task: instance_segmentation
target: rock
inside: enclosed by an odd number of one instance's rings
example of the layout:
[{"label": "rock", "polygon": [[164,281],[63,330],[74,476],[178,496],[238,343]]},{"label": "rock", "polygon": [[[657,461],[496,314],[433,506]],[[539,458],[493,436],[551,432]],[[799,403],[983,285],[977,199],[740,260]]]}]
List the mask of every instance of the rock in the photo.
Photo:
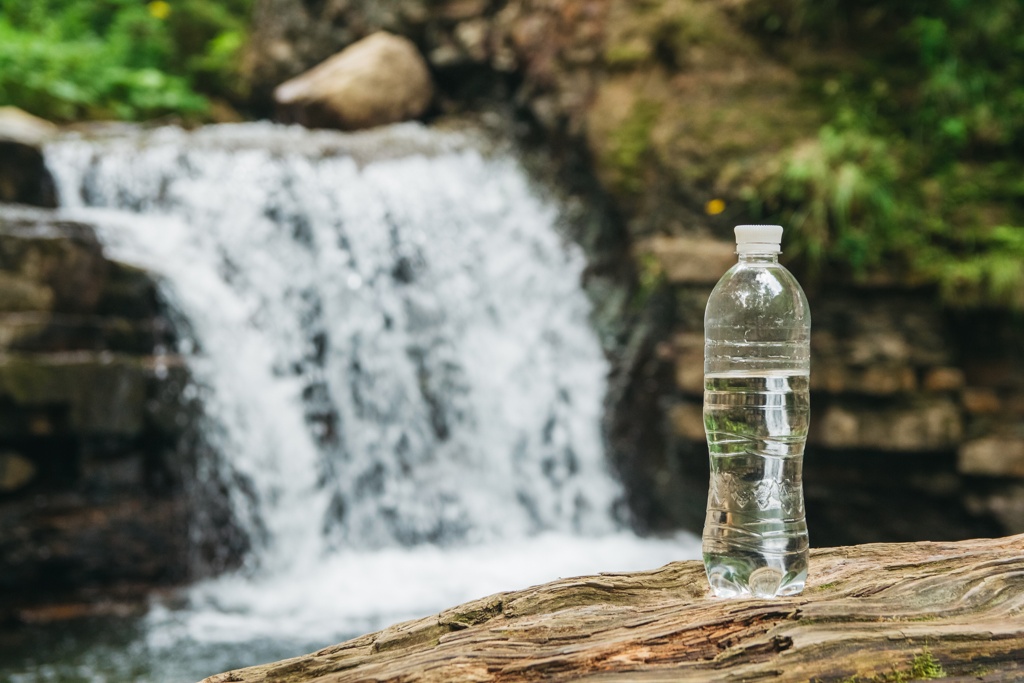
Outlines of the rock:
[{"label": "rock", "polygon": [[67,412],[68,420],[66,428],[79,435],[100,436],[137,436],[142,432],[147,369],[135,358],[110,354],[67,353],[36,356],[17,356],[8,354],[0,358],[0,397],[19,408],[64,408]]},{"label": "rock", "polygon": [[36,310],[30,310],[25,312],[0,314],[0,352],[31,352],[106,351],[136,354],[148,354],[158,345],[169,346],[173,340],[166,325],[150,319],[133,319],[119,316],[58,314]]},{"label": "rock", "polygon": [[703,412],[702,404],[686,402],[673,405],[669,412],[669,416],[675,434],[685,439],[697,442],[705,440],[706,436],[704,427]]},{"label": "rock", "polygon": [[835,361],[820,361],[812,353],[812,366],[810,378],[810,387],[812,391],[834,394],[855,394],[881,396],[914,392],[918,386],[913,368],[901,365],[881,364],[862,367],[851,366]]},{"label": "rock", "polygon": [[978,515],[990,515],[998,519],[1004,528],[1017,530],[1018,534],[1024,532],[1024,483],[1018,482],[998,487],[995,492],[984,495],[973,495],[969,496],[969,502],[974,513]]},{"label": "rock", "polygon": [[16,107],[10,106],[0,106],[0,139],[16,141],[35,147],[39,147],[55,136],[59,130],[56,125],[46,120],[30,114]]},{"label": "rock", "polygon": [[923,381],[923,387],[926,391],[933,392],[945,392],[956,391],[962,388],[965,383],[965,373],[961,368],[951,367],[936,367],[928,370]]},{"label": "rock", "polygon": [[992,436],[966,442],[959,448],[958,469],[962,474],[1024,478],[1024,438],[1013,438]]},{"label": "rock", "polygon": [[67,491],[42,494],[30,505],[5,504],[0,509],[0,547],[3,570],[0,574],[0,615],[15,601],[14,617],[23,608],[39,606],[83,588],[109,595],[111,586],[128,583],[137,600],[143,597],[147,587],[179,583],[188,577],[188,512],[182,497],[161,497],[146,493],[144,482],[135,479],[132,483],[135,493],[124,490],[108,493],[105,500]]},{"label": "rock", "polygon": [[489,4],[489,0],[444,0],[441,2],[437,2],[437,12],[439,16],[445,19],[460,21],[482,16]]},{"label": "rock", "polygon": [[676,562],[651,571],[568,578],[531,588],[496,594],[417,620],[404,622],[301,657],[211,676],[204,683],[393,681],[503,683],[568,680],[695,683],[766,680],[786,682],[921,679],[1013,681],[1024,675],[1024,621],[1014,616],[1024,608],[1024,536],[948,543],[879,544],[811,550],[807,589],[800,595],[772,600],[709,598],[704,568],[699,561]]},{"label": "rock", "polygon": [[0,206],[0,286],[0,312],[41,311],[82,312],[94,309],[99,301],[107,281],[108,262],[93,231],[87,226],[58,218],[49,211]]},{"label": "rock", "polygon": [[735,244],[715,239],[695,237],[674,237],[659,235],[640,242],[636,250],[641,259],[650,254],[657,262],[667,281],[674,284],[707,284],[714,285],[728,269],[736,263]]},{"label": "rock", "polygon": [[[55,211],[0,205],[0,495],[0,621],[67,612],[47,604],[105,601],[125,586],[139,602],[156,586],[184,581],[196,568],[194,558],[215,556],[208,548],[190,548],[190,526],[196,513],[188,493],[213,482],[184,483],[204,447],[195,436],[195,407],[182,399],[189,375],[178,357],[162,355],[160,347],[173,348],[174,334],[157,297],[154,279],[146,272],[107,260],[91,226],[62,219]],[[233,546],[202,540],[221,554],[220,568],[237,559]],[[213,529],[232,529],[230,514],[220,514]]]},{"label": "rock", "polygon": [[335,127],[345,130],[368,128],[408,120],[422,115],[430,104],[433,94],[433,86],[427,65],[413,43],[406,38],[379,32],[357,42],[309,71],[278,86],[274,95],[282,119],[313,127]]},{"label": "rock", "polygon": [[242,73],[253,104],[261,108],[272,103],[272,91],[275,86],[307,70],[363,37],[380,30],[407,36],[428,34],[424,26],[430,16],[422,0],[402,0],[398,2],[380,2],[376,0],[340,0],[312,3],[301,0],[257,0],[253,5],[250,37],[242,58]]},{"label": "rock", "polygon": [[963,419],[954,402],[946,397],[876,406],[827,405],[822,412],[815,413],[811,423],[810,444],[836,449],[868,449],[881,451],[910,452],[946,450],[956,448],[963,433]]},{"label": "rock", "polygon": [[57,132],[56,126],[14,107],[0,107],[0,202],[19,203],[47,207],[56,207],[56,196],[53,180],[45,164],[40,146]]},{"label": "rock", "polygon": [[964,408],[968,413],[975,414],[986,414],[997,413],[1001,411],[1002,405],[998,395],[994,389],[987,387],[972,387],[964,387],[961,397]]},{"label": "rock", "polygon": [[443,1],[405,0],[384,3],[373,0],[309,3],[302,0],[258,0],[254,3],[251,39],[243,61],[255,106],[263,105],[269,95],[267,83],[275,85],[307,69],[363,37],[380,30],[411,38],[428,58],[445,96],[443,104],[446,110],[464,112],[467,104],[495,98],[519,103],[555,133],[565,127],[575,134],[582,133],[582,121],[596,81],[595,67],[599,67],[606,13],[604,0],[557,0],[541,3],[523,0],[447,0]]},{"label": "rock", "polygon": [[31,461],[16,453],[10,452],[0,452],[0,493],[8,493],[18,490],[32,481],[36,473],[36,467]]},{"label": "rock", "polygon": [[489,51],[488,44],[490,25],[486,19],[480,18],[472,18],[458,24],[454,30],[454,37],[459,45],[472,62],[483,62],[487,60]]},{"label": "rock", "polygon": [[693,333],[678,333],[673,340],[673,344],[675,355],[675,375],[677,388],[684,394],[703,396],[704,388],[704,341],[703,334]]},{"label": "rock", "polygon": [[5,271],[0,271],[0,311],[50,311],[53,306],[53,293],[50,288],[28,279],[19,277]]},{"label": "rock", "polygon": [[844,291],[833,289],[811,301],[813,325],[812,356],[820,362],[834,361],[857,367],[880,366],[951,367],[953,358],[953,343],[942,314],[933,297],[909,292],[888,291],[872,296],[865,295],[851,296]]},{"label": "rock", "polygon": [[707,480],[700,481],[684,478],[667,450],[665,441],[671,437],[671,423],[664,417],[662,401],[673,392],[674,382],[671,363],[651,340],[664,334],[653,330],[648,320],[640,318],[625,333],[627,339],[619,365],[611,374],[605,403],[606,409],[605,427],[608,440],[608,455],[623,484],[629,512],[634,525],[643,531],[666,531],[683,527],[695,528],[697,521],[703,519]]}]

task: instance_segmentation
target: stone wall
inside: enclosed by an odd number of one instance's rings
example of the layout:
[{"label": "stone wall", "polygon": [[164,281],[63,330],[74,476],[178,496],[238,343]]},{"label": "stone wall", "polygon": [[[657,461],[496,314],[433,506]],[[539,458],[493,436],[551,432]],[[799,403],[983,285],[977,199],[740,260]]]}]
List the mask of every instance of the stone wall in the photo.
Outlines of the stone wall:
[{"label": "stone wall", "polygon": [[[805,479],[811,533],[817,544],[834,545],[882,540],[947,539],[1024,531],[1021,460],[1024,442],[1024,323],[1005,312],[956,312],[942,308],[934,290],[889,284],[856,287],[846,283],[817,282],[805,276],[812,313],[812,424],[807,448]],[[662,503],[674,521],[692,527],[701,523],[708,468],[702,417],[703,309],[714,283],[735,260],[732,243],[708,239],[662,237],[641,243],[640,258],[650,258],[677,307],[673,334],[656,351],[674,385],[662,402],[671,443],[661,467],[682,479],[661,495],[682,497]]]},{"label": "stone wall", "polygon": [[147,273],[106,258],[90,226],[62,220],[51,211],[0,204],[0,596],[0,617],[15,607],[99,594],[137,597],[153,586],[179,582],[190,576],[189,511],[183,480],[190,475],[194,445],[185,442],[191,408],[180,396],[189,376],[178,358],[168,353],[173,347],[173,333],[162,311],[153,281]]}]

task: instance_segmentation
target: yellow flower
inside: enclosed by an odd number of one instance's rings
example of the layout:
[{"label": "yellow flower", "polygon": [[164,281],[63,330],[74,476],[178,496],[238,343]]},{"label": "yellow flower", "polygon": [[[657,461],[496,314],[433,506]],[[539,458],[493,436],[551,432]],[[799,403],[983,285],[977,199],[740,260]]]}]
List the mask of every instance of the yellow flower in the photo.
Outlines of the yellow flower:
[{"label": "yellow flower", "polygon": [[164,0],[155,0],[146,5],[151,16],[159,20],[165,20],[171,12],[171,7],[169,3]]},{"label": "yellow flower", "polygon": [[716,198],[707,202],[705,206],[705,212],[709,215],[717,215],[722,213],[726,207],[725,202],[720,199]]}]

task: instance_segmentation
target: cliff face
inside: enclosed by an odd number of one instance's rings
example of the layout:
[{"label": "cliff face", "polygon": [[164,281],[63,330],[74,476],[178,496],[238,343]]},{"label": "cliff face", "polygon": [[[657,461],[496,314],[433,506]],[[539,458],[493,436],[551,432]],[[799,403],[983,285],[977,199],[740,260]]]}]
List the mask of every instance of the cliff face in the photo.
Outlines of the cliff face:
[{"label": "cliff face", "polygon": [[92,590],[108,597],[139,597],[154,585],[182,582],[190,575],[195,554],[189,547],[190,510],[185,489],[197,449],[186,440],[192,408],[181,396],[188,374],[179,360],[166,352],[173,347],[173,337],[149,274],[105,258],[91,226],[62,220],[46,210],[0,204],[0,556],[0,619],[8,609],[82,597]]},{"label": "cliff face", "polygon": [[[570,166],[598,180],[589,202],[608,207],[621,229],[612,240],[621,259],[611,269],[633,283],[631,302],[617,309],[616,338],[609,346],[616,359],[606,428],[638,525],[645,528],[700,525],[706,489],[706,453],[700,415],[702,310],[711,287],[733,258],[728,242],[731,225],[748,221],[751,202],[780,157],[813,146],[824,118],[809,90],[809,73],[859,58],[834,46],[804,44],[777,26],[775,43],[766,41],[765,21],[787,21],[785,3],[694,0],[473,0],[319,3],[296,0],[258,0],[247,66],[256,97],[267,97],[272,87],[371,32],[382,29],[410,37],[426,57],[441,90],[434,113],[458,112],[486,104],[510,105],[531,125],[559,168]],[[1024,332],[1018,319],[996,310],[957,314],[942,307],[934,290],[893,277],[858,283],[839,273],[807,281],[814,317],[813,426],[806,466],[808,504],[815,544],[959,537],[1024,530],[1024,486],[1021,482],[1024,403]],[[608,250],[597,255],[600,269],[608,266]]]}]

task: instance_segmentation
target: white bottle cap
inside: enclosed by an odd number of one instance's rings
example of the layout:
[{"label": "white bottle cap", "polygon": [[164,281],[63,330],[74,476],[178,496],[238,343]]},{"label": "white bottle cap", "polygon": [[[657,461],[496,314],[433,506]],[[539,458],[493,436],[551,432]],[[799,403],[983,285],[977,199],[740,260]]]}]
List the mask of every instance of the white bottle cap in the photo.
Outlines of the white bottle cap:
[{"label": "white bottle cap", "polygon": [[735,232],[738,254],[759,253],[779,253],[781,249],[781,240],[783,232],[782,226],[774,225],[741,225],[735,227]]}]

